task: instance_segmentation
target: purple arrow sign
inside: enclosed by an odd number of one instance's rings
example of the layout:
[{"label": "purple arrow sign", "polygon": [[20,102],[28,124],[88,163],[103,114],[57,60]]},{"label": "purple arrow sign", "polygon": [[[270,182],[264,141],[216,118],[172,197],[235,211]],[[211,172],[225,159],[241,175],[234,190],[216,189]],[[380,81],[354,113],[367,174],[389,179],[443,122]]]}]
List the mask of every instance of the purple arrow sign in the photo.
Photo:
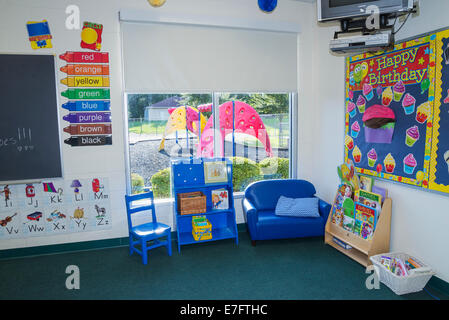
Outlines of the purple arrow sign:
[{"label": "purple arrow sign", "polygon": [[63,117],[64,120],[69,122],[72,123],[98,123],[111,122],[111,113],[109,112],[90,112],[86,113],[71,113]]}]

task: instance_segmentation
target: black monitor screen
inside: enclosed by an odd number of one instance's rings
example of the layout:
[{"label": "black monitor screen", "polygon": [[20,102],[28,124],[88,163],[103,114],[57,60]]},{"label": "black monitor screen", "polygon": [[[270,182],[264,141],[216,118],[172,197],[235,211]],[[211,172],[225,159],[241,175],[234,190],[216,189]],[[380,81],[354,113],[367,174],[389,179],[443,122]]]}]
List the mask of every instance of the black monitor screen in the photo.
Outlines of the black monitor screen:
[{"label": "black monitor screen", "polygon": [[373,2],[378,1],[380,0],[329,0],[329,8],[333,8],[343,6],[360,4],[368,2]]}]

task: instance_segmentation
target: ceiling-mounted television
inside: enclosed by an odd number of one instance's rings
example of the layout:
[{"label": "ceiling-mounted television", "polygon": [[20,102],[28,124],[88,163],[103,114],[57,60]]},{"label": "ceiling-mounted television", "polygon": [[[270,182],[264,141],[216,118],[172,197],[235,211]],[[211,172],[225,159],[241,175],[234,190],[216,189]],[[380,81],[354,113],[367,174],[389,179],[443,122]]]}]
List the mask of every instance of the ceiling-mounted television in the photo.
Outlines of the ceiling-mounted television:
[{"label": "ceiling-mounted television", "polygon": [[393,16],[410,12],[413,8],[414,0],[317,0],[318,17],[318,21],[325,21],[340,20],[354,18],[362,18],[370,15],[371,14],[366,12],[366,8],[373,5],[378,6],[380,15],[391,15]]}]

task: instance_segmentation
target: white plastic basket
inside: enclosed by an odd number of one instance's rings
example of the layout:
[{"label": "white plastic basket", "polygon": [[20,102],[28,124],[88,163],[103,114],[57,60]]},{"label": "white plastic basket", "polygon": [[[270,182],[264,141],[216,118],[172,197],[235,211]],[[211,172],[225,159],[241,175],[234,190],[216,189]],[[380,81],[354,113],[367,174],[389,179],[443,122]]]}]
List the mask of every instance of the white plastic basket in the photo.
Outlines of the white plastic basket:
[{"label": "white plastic basket", "polygon": [[[415,292],[418,292],[422,290],[433,275],[435,274],[432,269],[418,259],[405,253],[397,252],[381,254],[370,257],[380,281],[390,288],[394,292],[398,295],[402,295]],[[422,267],[410,270],[408,276],[398,276],[386,268],[381,262],[381,256],[386,256],[392,258],[397,258],[406,261],[411,258],[421,265]]]}]

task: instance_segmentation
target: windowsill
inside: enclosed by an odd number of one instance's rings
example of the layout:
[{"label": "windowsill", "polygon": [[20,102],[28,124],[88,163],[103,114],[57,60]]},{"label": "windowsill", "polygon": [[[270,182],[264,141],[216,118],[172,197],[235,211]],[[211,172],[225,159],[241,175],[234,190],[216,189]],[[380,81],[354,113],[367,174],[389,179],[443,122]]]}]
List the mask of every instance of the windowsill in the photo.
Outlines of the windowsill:
[{"label": "windowsill", "polygon": [[244,192],[234,192],[234,199],[240,199],[244,197]]}]

